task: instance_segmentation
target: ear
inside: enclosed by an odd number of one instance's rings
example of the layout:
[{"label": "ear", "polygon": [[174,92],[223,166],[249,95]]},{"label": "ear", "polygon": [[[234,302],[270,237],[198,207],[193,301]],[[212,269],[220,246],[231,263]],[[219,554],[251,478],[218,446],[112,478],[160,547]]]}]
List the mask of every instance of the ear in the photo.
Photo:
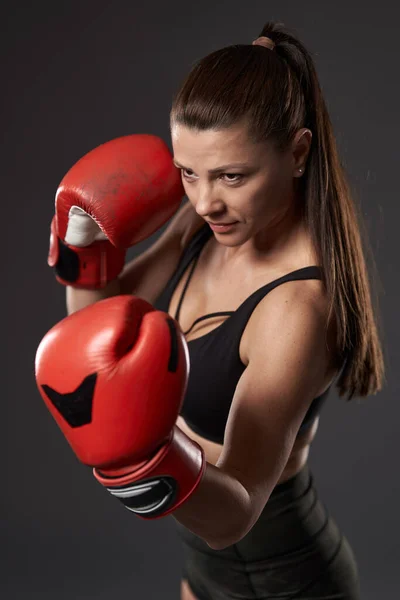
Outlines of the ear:
[{"label": "ear", "polygon": [[291,145],[291,149],[293,158],[293,177],[301,177],[304,173],[306,166],[307,159],[309,154],[312,138],[312,133],[309,129],[305,128],[300,128],[296,133],[294,137]]}]

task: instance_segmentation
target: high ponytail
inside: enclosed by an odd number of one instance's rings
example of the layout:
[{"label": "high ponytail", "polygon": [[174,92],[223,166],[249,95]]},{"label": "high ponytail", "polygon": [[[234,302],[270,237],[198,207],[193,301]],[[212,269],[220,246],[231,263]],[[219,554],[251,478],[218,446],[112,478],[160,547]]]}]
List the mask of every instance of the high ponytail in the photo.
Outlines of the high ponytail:
[{"label": "high ponytail", "polygon": [[365,257],[368,250],[370,255],[371,269],[375,267],[361,214],[352,197],[344,170],[340,162],[331,122],[311,54],[301,42],[280,23],[267,22],[258,36],[268,36],[275,44],[273,50],[251,45],[235,45],[214,52],[199,61],[189,74],[175,98],[171,111],[171,122],[200,130],[225,128],[246,120],[250,136],[255,142],[272,140],[278,149],[285,150],[301,127],[309,128],[313,135],[306,171],[302,178],[304,207],[303,214],[323,272],[323,279],[329,300],[328,323],[333,314],[337,323],[337,346],[341,359],[346,361],[336,384],[340,395],[350,400],[354,397],[375,394],[382,388],[384,377],[384,359],[378,328],[378,306],[371,299],[370,280]]}]

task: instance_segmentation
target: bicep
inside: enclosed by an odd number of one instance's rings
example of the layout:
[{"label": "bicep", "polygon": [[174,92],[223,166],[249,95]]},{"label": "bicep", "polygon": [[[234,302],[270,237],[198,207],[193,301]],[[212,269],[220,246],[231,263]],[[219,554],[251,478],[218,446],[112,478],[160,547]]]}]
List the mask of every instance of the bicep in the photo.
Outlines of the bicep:
[{"label": "bicep", "polygon": [[249,356],[249,363],[237,385],[226,426],[224,446],[217,466],[237,477],[252,495],[259,510],[276,484],[287,462],[302,421],[312,401],[317,394],[326,371],[327,357],[325,338],[325,310],[306,293],[298,295],[288,288],[286,297],[283,289],[275,296],[274,303],[267,301],[260,313],[260,319],[252,334],[252,350]]},{"label": "bicep", "polygon": [[187,229],[191,227],[193,209],[189,203],[185,203],[174,216],[164,231],[149,248],[126,264],[120,278],[121,293],[138,296],[153,304],[168,282],[177,267],[182,254],[182,240]]}]

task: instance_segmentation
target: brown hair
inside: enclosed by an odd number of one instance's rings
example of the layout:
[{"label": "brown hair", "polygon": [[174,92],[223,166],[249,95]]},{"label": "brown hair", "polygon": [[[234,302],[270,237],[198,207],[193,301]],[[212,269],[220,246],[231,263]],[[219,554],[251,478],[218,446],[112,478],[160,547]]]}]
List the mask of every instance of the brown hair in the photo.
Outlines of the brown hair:
[{"label": "brown hair", "polygon": [[335,313],[337,324],[337,344],[342,359],[347,358],[336,384],[342,397],[347,393],[347,399],[374,394],[381,389],[384,377],[384,359],[377,326],[377,308],[373,306],[365,257],[367,239],[360,212],[353,201],[344,170],[339,159],[332,126],[311,55],[304,45],[281,24],[268,22],[259,35],[269,37],[276,44],[273,50],[257,45],[234,45],[215,51],[199,61],[191,71],[175,97],[171,111],[171,124],[178,123],[197,130],[222,129],[245,120],[252,141],[272,140],[279,150],[285,150],[299,128],[308,127],[313,134],[306,172],[302,179],[304,204],[303,213],[322,267],[323,279],[330,301],[329,319]]}]

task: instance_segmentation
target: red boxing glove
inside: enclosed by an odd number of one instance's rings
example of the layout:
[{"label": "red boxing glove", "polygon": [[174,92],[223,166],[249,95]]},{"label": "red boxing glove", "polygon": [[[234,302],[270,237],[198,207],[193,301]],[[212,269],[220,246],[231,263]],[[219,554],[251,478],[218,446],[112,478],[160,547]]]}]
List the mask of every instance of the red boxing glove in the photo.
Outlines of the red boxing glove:
[{"label": "red boxing glove", "polygon": [[36,353],[35,371],[38,388],[45,403],[80,461],[94,468],[94,476],[130,510],[142,518],[151,519],[164,516],[175,510],[194,492],[201,480],[205,467],[204,450],[175,425],[186,391],[189,368],[189,356],[186,341],[177,323],[166,313],[156,310],[147,302],[137,297],[121,295],[96,302],[70,315],[54,326],[43,338]]},{"label": "red boxing glove", "polygon": [[65,175],[58,188],[55,201],[55,216],[52,222],[48,264],[55,268],[57,281],[66,285],[96,289],[104,287],[122,271],[127,248],[147,238],[162,226],[179,208],[184,192],[179,171],[173,164],[169,149],[162,139],[152,135],[138,134],[118,138],[101,145],[85,155]]}]

